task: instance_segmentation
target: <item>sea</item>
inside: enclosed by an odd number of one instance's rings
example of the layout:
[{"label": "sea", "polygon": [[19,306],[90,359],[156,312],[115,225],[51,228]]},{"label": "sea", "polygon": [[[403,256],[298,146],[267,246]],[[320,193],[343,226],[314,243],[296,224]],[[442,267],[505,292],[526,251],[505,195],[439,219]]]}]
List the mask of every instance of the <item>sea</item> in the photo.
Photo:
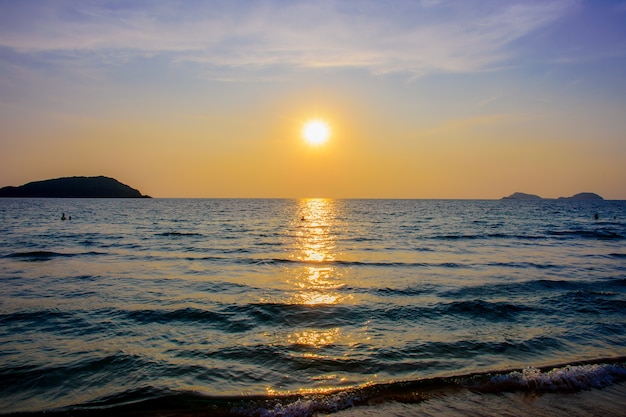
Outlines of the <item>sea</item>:
[{"label": "sea", "polygon": [[516,415],[557,416],[626,415],[626,201],[498,200],[222,199],[4,199],[0,199],[0,414],[26,416],[396,416]]}]

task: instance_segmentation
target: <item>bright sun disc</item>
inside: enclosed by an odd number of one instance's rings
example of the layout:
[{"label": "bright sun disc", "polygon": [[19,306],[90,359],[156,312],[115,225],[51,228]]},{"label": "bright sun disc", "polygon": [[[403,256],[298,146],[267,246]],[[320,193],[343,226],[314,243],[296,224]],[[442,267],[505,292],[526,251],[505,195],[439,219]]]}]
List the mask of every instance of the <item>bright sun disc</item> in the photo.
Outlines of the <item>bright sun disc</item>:
[{"label": "bright sun disc", "polygon": [[302,132],[303,136],[307,143],[311,145],[320,145],[326,142],[330,135],[330,130],[328,126],[324,121],[318,120],[314,120],[306,123],[304,127]]}]

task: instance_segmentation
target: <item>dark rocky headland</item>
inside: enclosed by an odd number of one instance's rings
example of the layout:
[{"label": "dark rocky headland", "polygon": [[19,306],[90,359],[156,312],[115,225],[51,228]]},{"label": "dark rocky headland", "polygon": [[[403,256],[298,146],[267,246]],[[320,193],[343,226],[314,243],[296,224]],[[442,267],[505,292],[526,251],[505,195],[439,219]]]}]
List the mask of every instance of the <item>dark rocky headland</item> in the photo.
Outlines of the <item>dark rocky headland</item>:
[{"label": "dark rocky headland", "polygon": [[31,182],[20,186],[9,186],[0,188],[0,197],[28,197],[51,198],[150,198],[149,196],[140,194],[140,191],[122,183],[115,179],[103,176],[91,177],[77,176],[75,177],[68,177]]}]

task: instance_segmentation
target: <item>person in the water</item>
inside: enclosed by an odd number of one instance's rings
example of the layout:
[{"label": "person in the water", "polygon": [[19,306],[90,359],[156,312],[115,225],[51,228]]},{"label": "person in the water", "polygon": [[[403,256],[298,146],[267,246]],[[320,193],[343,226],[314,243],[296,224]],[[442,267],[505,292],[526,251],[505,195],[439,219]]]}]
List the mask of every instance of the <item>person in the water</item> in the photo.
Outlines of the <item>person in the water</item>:
[{"label": "person in the water", "polygon": [[63,221],[67,220],[66,219],[65,213],[63,213],[61,219]]}]

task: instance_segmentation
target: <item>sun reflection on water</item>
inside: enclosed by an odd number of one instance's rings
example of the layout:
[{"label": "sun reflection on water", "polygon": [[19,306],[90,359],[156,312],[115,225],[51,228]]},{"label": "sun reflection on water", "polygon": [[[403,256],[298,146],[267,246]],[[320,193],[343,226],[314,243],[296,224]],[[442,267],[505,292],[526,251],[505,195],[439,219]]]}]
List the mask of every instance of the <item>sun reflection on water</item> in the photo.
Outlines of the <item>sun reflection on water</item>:
[{"label": "sun reflection on water", "polygon": [[[345,318],[338,305],[350,302],[353,296],[346,290],[346,281],[349,277],[349,269],[338,262],[343,254],[338,247],[345,225],[341,219],[341,205],[332,199],[303,199],[298,201],[297,209],[291,225],[293,239],[289,254],[290,262],[285,265],[287,298],[286,303],[299,305],[305,319],[302,326],[276,333],[278,344],[285,344],[290,354],[300,362],[310,364],[305,373],[309,380],[308,389],[298,388],[295,393],[324,393],[354,385],[354,381],[345,374],[316,368],[317,362],[336,363],[338,367],[350,356],[351,348],[365,340],[359,331],[346,331],[341,324]],[[291,391],[268,386],[268,394],[284,394]],[[319,313],[319,320],[310,315]],[[306,377],[299,374],[298,378]]]},{"label": "sun reflection on water", "polygon": [[333,263],[336,256],[336,219],[337,215],[335,202],[330,199],[304,199],[299,201],[298,214],[299,219],[296,228],[296,242],[292,258],[302,263],[294,272],[292,280],[296,290],[292,303],[308,305],[335,304],[345,298],[338,291],[345,285],[341,279],[341,275]]},{"label": "sun reflection on water", "polygon": [[304,345],[314,347],[321,347],[333,344],[339,335],[340,330],[337,328],[332,329],[327,329],[322,331],[312,330],[305,330],[288,335],[288,341],[293,344],[300,345]]},{"label": "sun reflection on water", "polygon": [[336,237],[333,233],[333,228],[336,216],[334,200],[326,199],[305,199],[299,201],[300,224],[297,228],[297,259],[304,261],[318,262],[334,260],[335,243]]}]

